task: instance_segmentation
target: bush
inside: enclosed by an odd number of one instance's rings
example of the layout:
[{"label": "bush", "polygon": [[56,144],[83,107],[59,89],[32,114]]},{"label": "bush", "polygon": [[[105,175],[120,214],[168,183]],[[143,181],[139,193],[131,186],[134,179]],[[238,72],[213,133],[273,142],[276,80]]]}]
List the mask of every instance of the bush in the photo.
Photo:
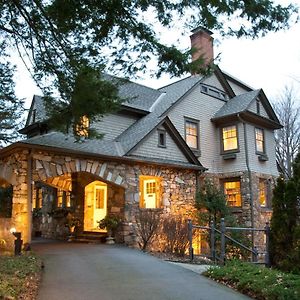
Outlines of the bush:
[{"label": "bush", "polygon": [[248,263],[244,263],[237,261],[231,261],[222,267],[212,267],[203,274],[219,282],[225,283],[243,293],[247,294],[252,297],[257,299],[280,300],[278,299],[295,300],[300,299],[300,276],[289,273],[284,273],[280,271],[259,266]]},{"label": "bush", "polygon": [[137,214],[136,217],[136,227],[139,247],[144,251],[147,249],[152,242],[155,236],[157,235],[161,219],[161,210],[159,209],[139,209]]},{"label": "bush", "polygon": [[188,234],[187,221],[180,216],[169,217],[164,219],[162,223],[162,237],[165,242],[163,247],[163,251],[169,253],[174,254],[180,256],[184,256],[185,253],[188,246]]}]

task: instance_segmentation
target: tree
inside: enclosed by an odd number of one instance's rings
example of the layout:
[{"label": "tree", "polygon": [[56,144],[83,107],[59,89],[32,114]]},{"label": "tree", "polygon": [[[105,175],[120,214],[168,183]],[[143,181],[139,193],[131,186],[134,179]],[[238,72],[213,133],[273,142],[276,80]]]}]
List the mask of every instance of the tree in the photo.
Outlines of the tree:
[{"label": "tree", "polygon": [[300,105],[297,105],[295,101],[296,99],[295,93],[292,87],[285,87],[284,91],[279,101],[275,105],[275,110],[280,122],[283,126],[283,128],[275,132],[276,146],[276,158],[281,170],[283,174],[286,178],[292,178],[292,166],[296,156],[299,150],[300,144]]},{"label": "tree", "polygon": [[278,179],[277,184],[274,190],[272,202],[273,212],[271,220],[270,252],[271,263],[275,266],[283,270],[300,272],[300,206],[299,200],[300,198],[300,152],[296,158],[293,165],[294,170],[292,178],[286,181],[282,176]]},{"label": "tree", "polygon": [[[158,75],[166,71],[172,75],[180,75],[196,68],[201,62],[188,63],[189,51],[181,52],[174,45],[169,46],[159,40],[153,24],[157,23],[161,26],[171,28],[178,19],[189,29],[201,25],[210,29],[219,30],[225,35],[248,36],[254,38],[269,31],[275,31],[288,27],[289,21],[297,11],[293,5],[285,7],[273,4],[272,0],[240,1],[211,1],[205,0],[173,1],[169,0],[163,1],[146,0],[132,1],[110,0],[95,1],[85,0],[37,0],[7,1],[1,0],[0,5],[0,37],[5,42],[1,44],[0,53],[4,53],[8,47],[12,47],[19,53],[39,87],[43,90],[50,107],[55,108],[48,113],[55,125],[62,124],[59,129],[67,132],[71,127],[76,135],[76,123],[84,116],[93,119],[116,108],[122,100],[117,98],[117,82],[106,82],[99,72],[111,70],[115,73],[121,71],[122,75],[131,75],[139,71],[145,71],[152,55],[156,56],[159,68]],[[236,17],[243,21],[236,29],[229,21]],[[88,88],[91,80],[97,92]],[[99,96],[101,100],[103,94],[105,105],[99,105]],[[226,20],[230,23],[226,28],[224,25]],[[79,110],[88,106],[88,111]]]},{"label": "tree", "polygon": [[0,148],[6,144],[13,141],[18,135],[18,131],[21,117],[23,110],[23,101],[16,98],[14,91],[13,72],[13,67],[8,63],[0,63]]}]

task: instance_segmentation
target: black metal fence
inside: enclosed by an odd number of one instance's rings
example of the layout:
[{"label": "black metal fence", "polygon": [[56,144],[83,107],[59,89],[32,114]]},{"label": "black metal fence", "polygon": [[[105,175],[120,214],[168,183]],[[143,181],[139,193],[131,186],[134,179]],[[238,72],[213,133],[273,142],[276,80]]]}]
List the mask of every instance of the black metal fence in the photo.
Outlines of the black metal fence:
[{"label": "black metal fence", "polygon": [[[188,221],[188,227],[189,249],[189,256],[192,261],[194,259],[193,238],[193,230],[196,229],[209,232],[210,240],[210,259],[218,263],[223,265],[225,263],[226,255],[226,240],[230,241],[241,249],[243,249],[251,253],[251,259],[253,263],[263,263],[267,266],[271,265],[270,264],[269,257],[269,242],[270,230],[269,223],[266,223],[265,228],[253,228],[231,227],[226,226],[224,218],[221,219],[219,230],[217,228],[213,221],[210,224],[210,226],[204,226],[194,225],[190,219]],[[250,248],[233,238],[229,236],[226,232],[233,232],[233,231],[256,232],[263,232],[265,235],[265,252],[258,252],[257,248],[254,246]],[[216,236],[218,233],[220,236],[220,254],[219,257],[216,253]],[[260,254],[264,255],[264,262],[258,262],[258,255]]]}]

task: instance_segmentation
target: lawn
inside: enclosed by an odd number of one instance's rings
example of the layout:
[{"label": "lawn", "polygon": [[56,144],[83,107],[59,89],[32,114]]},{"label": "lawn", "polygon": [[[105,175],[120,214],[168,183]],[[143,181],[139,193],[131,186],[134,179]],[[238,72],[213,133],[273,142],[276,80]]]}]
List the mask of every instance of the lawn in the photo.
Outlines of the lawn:
[{"label": "lawn", "polygon": [[262,266],[255,265],[248,263],[243,263],[236,261],[226,262],[226,266],[220,267],[212,267],[203,274],[206,276],[248,295],[253,298],[257,299],[278,300],[300,300],[300,275],[288,273],[284,273],[280,271],[266,268]]},{"label": "lawn", "polygon": [[37,290],[40,279],[41,269],[41,260],[34,255],[30,253],[25,255],[14,257],[16,256],[0,256],[0,299],[28,299],[32,300],[36,298]]}]

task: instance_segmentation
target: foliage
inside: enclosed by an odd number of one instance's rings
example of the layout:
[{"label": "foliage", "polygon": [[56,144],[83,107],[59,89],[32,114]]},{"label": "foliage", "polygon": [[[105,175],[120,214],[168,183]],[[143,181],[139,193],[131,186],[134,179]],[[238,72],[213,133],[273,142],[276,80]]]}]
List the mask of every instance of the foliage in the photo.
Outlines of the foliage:
[{"label": "foliage", "polygon": [[229,215],[229,212],[226,201],[226,197],[224,193],[214,185],[212,181],[208,179],[205,179],[204,183],[200,190],[196,196],[196,202],[195,206],[198,210],[199,219],[200,225],[205,225],[210,224],[211,221],[214,221],[215,224],[220,222],[221,218]]},{"label": "foliage", "polygon": [[247,294],[253,298],[258,299],[278,300],[280,299],[297,300],[300,296],[300,276],[295,274],[285,273],[275,270],[266,268],[248,263],[244,263],[237,261],[226,262],[226,265],[221,267],[212,267],[203,274],[219,282],[223,283],[232,287],[243,293]]},{"label": "foliage", "polygon": [[121,222],[121,218],[119,216],[115,215],[106,215],[102,220],[98,221],[100,230],[101,229],[107,229],[109,232],[114,233],[114,232],[117,228]]},{"label": "foliage", "polygon": [[[3,63],[1,60],[1,55],[3,60],[5,59],[5,53],[2,53],[2,56],[0,53],[0,147],[12,141],[18,137],[18,129],[20,129],[21,122],[21,118],[24,111],[23,106],[23,101],[19,99],[15,96],[14,87],[15,87],[13,79],[14,68],[11,64],[7,62]],[[2,44],[4,43],[0,42],[0,50],[2,50]],[[1,35],[1,28],[0,30],[0,37]]]},{"label": "foliage", "polygon": [[[75,0],[37,0],[25,1],[0,1],[0,34],[2,42],[0,46],[1,54],[12,48],[19,54],[49,103],[55,104],[49,115],[53,124],[58,125],[58,129],[66,131],[73,127],[73,131],[76,135],[75,125],[84,114],[91,120],[117,107],[121,100],[116,97],[116,85],[112,82],[105,82],[99,73],[110,69],[115,73],[121,71],[123,75],[132,75],[147,70],[147,64],[153,54],[157,59],[158,73],[167,72],[173,75],[181,75],[185,72],[189,72],[193,66],[188,63],[189,51],[181,51],[173,45],[168,45],[160,41],[154,23],[167,28],[173,28],[179,18],[184,27],[189,29],[201,25],[209,29],[220,30],[223,35],[247,36],[254,38],[271,31],[287,28],[293,15],[296,15],[296,8],[291,5],[285,7],[273,4],[272,0],[240,1],[165,1],[123,1],[107,0],[103,1]],[[238,26],[232,26],[230,21],[237,18],[241,21]],[[60,100],[55,102],[55,96]]]},{"label": "foliage", "polygon": [[180,256],[184,256],[188,245],[188,234],[187,221],[180,216],[174,216],[172,217],[168,217],[163,219],[162,224],[162,238],[164,242],[163,251],[169,253],[174,254]]},{"label": "foliage", "polygon": [[275,266],[281,269],[300,273],[300,202],[300,152],[296,158],[293,166],[294,170],[294,175],[290,180],[286,181],[282,178],[278,179],[277,184],[274,190],[272,202],[273,210],[271,222],[270,251],[271,259],[271,263]]},{"label": "foliage", "polygon": [[147,249],[153,240],[156,235],[157,235],[161,220],[161,210],[157,209],[139,209],[136,215],[136,228],[138,240],[139,247],[144,251]]},{"label": "foliage", "polygon": [[276,159],[279,165],[281,172],[284,177],[288,179],[292,177],[292,166],[298,152],[300,145],[300,106],[296,104],[296,97],[295,92],[292,87],[285,87],[285,88],[281,96],[274,106],[275,111],[283,128],[275,131],[276,145]]},{"label": "foliage", "polygon": [[[225,194],[209,179],[205,179],[204,183],[201,189],[196,196],[196,202],[195,206],[198,210],[198,220],[200,225],[205,226],[210,225],[212,220],[217,227],[220,222],[223,217],[227,226],[235,227],[239,224],[234,216],[233,216],[227,203]],[[249,256],[249,252],[237,246],[236,244],[229,240],[226,240],[226,258],[242,258],[247,259]],[[232,238],[249,247],[250,243],[249,237],[246,236],[240,232],[235,231],[231,232],[227,232],[225,233]],[[217,255],[220,255],[220,235],[216,235],[216,246],[215,244]],[[208,233],[207,234],[203,233],[201,238],[206,239],[207,243],[211,242],[210,241],[210,237]]]},{"label": "foliage", "polygon": [[[39,275],[41,268],[41,262],[39,258],[32,254],[24,256],[17,256],[13,257],[9,256],[0,256],[0,299],[21,299],[24,293],[28,294],[27,290],[32,287],[33,281],[38,280]],[[33,297],[29,299],[33,299]]]},{"label": "foliage", "polygon": [[6,187],[1,187],[0,185],[0,217],[7,218],[11,218],[12,214],[12,204],[13,192],[13,188],[11,184],[10,186]]},{"label": "foliage", "polygon": [[80,219],[76,217],[70,212],[68,212],[66,217],[66,221],[67,221],[65,225],[67,227],[70,229],[76,227],[74,228],[78,228],[81,224],[81,223]]}]

